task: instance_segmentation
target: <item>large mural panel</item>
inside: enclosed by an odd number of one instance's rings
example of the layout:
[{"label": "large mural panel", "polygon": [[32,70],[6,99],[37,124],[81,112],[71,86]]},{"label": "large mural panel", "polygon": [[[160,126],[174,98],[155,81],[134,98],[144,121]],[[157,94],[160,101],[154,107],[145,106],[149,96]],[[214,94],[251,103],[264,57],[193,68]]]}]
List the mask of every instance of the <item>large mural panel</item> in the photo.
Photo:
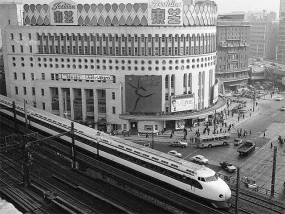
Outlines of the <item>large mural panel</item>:
[{"label": "large mural panel", "polygon": [[135,75],[125,75],[125,86],[126,108],[126,112],[147,113],[156,113],[162,111],[162,76],[153,75],[149,76]]}]

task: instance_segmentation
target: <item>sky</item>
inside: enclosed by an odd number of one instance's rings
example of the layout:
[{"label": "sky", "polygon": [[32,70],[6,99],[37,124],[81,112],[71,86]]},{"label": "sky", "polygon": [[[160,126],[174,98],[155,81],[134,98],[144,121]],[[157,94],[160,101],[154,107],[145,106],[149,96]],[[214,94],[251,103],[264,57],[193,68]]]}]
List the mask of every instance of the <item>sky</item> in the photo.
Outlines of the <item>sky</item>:
[{"label": "sky", "polygon": [[[272,11],[277,13],[277,15],[279,14],[279,10],[280,0],[213,0],[217,3],[218,7],[218,13],[226,13],[236,11],[260,11],[265,10],[268,12]],[[107,2],[105,3],[120,2],[145,2],[148,0],[72,0],[78,3],[95,3],[95,2],[99,3]],[[21,2],[24,4],[38,4],[49,3],[53,0],[0,0],[0,3],[5,2]]]}]

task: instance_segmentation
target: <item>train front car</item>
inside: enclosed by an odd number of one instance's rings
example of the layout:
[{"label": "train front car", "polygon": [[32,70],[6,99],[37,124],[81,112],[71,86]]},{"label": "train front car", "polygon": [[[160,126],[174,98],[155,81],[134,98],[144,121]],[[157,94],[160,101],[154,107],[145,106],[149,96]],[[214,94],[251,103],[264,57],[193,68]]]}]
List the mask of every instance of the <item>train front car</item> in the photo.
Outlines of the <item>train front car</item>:
[{"label": "train front car", "polygon": [[230,208],[231,204],[230,201],[231,195],[231,191],[229,187],[224,180],[223,180],[219,177],[218,176],[215,171],[206,167],[205,167],[198,170],[197,171],[197,179],[201,184],[203,188],[202,194],[204,194],[200,196],[204,198],[211,204],[216,208],[222,209],[226,209]]}]

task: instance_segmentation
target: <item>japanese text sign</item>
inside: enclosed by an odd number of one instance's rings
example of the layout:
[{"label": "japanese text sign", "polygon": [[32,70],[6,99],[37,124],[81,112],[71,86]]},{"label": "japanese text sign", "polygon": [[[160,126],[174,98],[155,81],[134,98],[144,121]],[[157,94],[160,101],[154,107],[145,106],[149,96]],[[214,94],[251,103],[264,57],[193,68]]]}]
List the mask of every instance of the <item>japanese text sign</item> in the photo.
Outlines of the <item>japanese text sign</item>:
[{"label": "japanese text sign", "polygon": [[78,25],[77,10],[77,5],[76,3],[69,0],[57,0],[55,1],[54,1],[49,4],[50,8],[50,19],[51,25]]},{"label": "japanese text sign", "polygon": [[183,0],[149,0],[148,5],[148,25],[157,26],[177,26],[183,25]]}]

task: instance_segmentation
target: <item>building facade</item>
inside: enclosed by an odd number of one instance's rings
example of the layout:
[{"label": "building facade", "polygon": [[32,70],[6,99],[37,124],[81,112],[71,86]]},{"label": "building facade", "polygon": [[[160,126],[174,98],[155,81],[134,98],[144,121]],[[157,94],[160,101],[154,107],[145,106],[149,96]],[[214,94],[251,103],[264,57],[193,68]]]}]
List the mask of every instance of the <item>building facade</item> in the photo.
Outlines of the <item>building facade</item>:
[{"label": "building facade", "polygon": [[23,14],[23,8],[22,4],[10,3],[0,3],[0,47],[2,46],[1,31],[5,26],[10,25],[19,25],[19,26],[23,25],[23,17],[22,12]]},{"label": "building facade", "polygon": [[[186,116],[188,112],[203,110],[214,105],[218,100],[217,85],[215,78],[217,6],[211,1],[196,3],[180,0],[142,1],[142,3],[86,4],[82,5],[68,0],[59,1],[55,0],[48,5],[24,5],[24,26],[7,26],[2,34],[3,38],[4,59],[6,71],[7,95],[21,101],[26,100],[28,105],[32,105],[57,115],[81,122],[87,122],[96,128],[106,131],[117,130],[134,130],[138,132],[158,132],[168,127],[180,129],[187,121],[195,116]],[[186,114],[182,119],[180,113]]]},{"label": "building facade", "polygon": [[280,0],[280,4],[279,19],[279,39],[278,44],[277,57],[277,61],[281,63],[285,63],[285,0]]},{"label": "building facade", "polygon": [[278,34],[279,26],[276,20],[276,13],[272,12],[267,13],[265,10],[260,12],[249,12],[245,13],[245,20],[249,21],[250,27],[250,57],[255,58],[263,58],[276,60],[276,50],[278,43]]},{"label": "building facade", "polygon": [[217,55],[216,72],[216,76],[220,81],[223,85],[222,89],[233,91],[239,88],[246,87],[248,80],[248,75],[249,67],[248,69],[249,48],[250,30],[250,26],[248,22],[244,21],[244,14],[226,14],[218,16],[217,29]]}]

